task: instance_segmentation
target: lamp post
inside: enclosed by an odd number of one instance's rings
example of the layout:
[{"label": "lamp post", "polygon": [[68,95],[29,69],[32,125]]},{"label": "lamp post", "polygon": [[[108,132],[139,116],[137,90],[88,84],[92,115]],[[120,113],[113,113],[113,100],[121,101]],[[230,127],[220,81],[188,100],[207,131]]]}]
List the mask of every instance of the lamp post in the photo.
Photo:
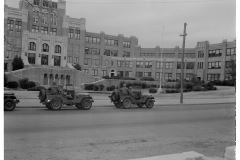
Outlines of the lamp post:
[{"label": "lamp post", "polygon": [[162,91],[162,81],[163,67],[163,57],[162,59],[163,51],[163,39],[164,27],[163,25],[162,36],[162,44],[160,54],[161,52],[160,56],[161,60],[160,69],[160,75],[159,79],[160,77],[159,86],[158,93],[161,93]]}]

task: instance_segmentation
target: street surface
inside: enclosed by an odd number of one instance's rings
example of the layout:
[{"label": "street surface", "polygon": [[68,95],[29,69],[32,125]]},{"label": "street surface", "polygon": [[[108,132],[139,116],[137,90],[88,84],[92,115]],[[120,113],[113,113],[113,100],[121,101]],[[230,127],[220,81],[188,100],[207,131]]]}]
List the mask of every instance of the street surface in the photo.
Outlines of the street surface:
[{"label": "street surface", "polygon": [[185,105],[157,105],[150,109],[133,107],[132,109],[125,110],[116,108],[112,105],[98,106],[94,106],[88,111],[82,110],[78,110],[74,107],[66,107],[59,111],[52,111],[45,108],[17,108],[12,112],[4,112],[4,152],[6,160],[15,160],[19,159],[24,160],[89,160],[97,159],[110,160],[117,160],[138,158],[190,151],[195,151],[210,157],[223,157],[225,147],[235,145],[235,103],[227,103],[225,104],[207,104]]}]

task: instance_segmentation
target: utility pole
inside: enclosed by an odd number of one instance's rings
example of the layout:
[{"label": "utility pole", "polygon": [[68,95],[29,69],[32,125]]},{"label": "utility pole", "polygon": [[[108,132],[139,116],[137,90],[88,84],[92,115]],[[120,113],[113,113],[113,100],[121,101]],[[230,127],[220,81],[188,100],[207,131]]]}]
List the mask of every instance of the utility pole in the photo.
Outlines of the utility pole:
[{"label": "utility pole", "polygon": [[162,80],[163,74],[162,76],[163,72],[163,68],[162,70],[163,66],[163,59],[162,61],[163,56],[162,58],[163,52],[163,39],[164,27],[163,25],[162,36],[162,41],[161,52],[160,50],[161,57],[160,55],[161,60],[160,69],[161,67],[160,72],[160,80],[158,92],[159,93],[163,92],[162,91]]},{"label": "utility pole", "polygon": [[184,23],[184,30],[183,35],[179,35],[184,37],[183,38],[182,52],[181,67],[181,92],[180,99],[180,103],[183,103],[183,91],[184,77],[184,59],[185,45],[185,39],[187,35],[186,33],[186,29],[187,23]]}]

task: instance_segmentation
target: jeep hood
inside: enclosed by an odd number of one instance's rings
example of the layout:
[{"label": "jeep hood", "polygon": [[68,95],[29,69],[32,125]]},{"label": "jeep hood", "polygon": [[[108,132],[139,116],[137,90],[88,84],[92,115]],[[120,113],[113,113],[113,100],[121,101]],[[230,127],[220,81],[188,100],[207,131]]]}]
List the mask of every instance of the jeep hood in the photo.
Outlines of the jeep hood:
[{"label": "jeep hood", "polygon": [[88,93],[78,93],[75,95],[86,96],[90,96],[90,94]]}]

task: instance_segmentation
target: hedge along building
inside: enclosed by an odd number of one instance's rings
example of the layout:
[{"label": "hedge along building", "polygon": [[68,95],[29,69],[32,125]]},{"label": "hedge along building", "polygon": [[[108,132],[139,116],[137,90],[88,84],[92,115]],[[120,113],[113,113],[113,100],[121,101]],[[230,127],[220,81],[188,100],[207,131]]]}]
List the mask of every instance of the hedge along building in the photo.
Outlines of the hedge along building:
[{"label": "hedge along building", "polygon": [[[86,32],[85,26],[86,20],[83,18],[72,18],[66,15],[66,1],[62,0],[55,2],[44,0],[28,0],[31,4],[24,0],[20,0],[19,7],[21,9],[16,9],[5,6],[5,25],[12,34],[11,38],[18,40],[17,43],[20,50],[19,52],[24,60],[25,67],[38,67],[51,70],[56,69],[62,69],[69,70],[73,69],[72,64],[77,62],[81,65],[83,70],[89,77],[113,76],[119,75],[126,77],[140,78],[146,76],[150,76],[156,79],[180,79],[181,57],[182,49],[178,47],[172,48],[161,48],[158,46],[154,48],[141,48],[138,44],[138,40],[136,36],[126,37],[120,33],[118,36],[108,35],[103,32],[98,33]],[[229,57],[236,55],[236,46],[235,41],[229,42],[225,42],[218,44],[210,44],[207,42],[198,42],[196,48],[189,48],[185,49],[185,55],[184,78],[189,79],[192,73],[195,73],[199,79],[205,81],[209,80],[226,79],[225,67],[226,61],[229,61]],[[7,62],[12,59],[14,54],[19,53],[7,45],[5,45],[5,55],[12,55],[6,57],[5,70],[11,70]],[[81,77],[76,77],[75,73],[71,72],[70,81],[76,82]],[[41,72],[43,78],[46,74]],[[47,82],[41,80],[40,84]],[[51,74],[47,74],[49,78]],[[20,26],[18,21],[21,21]]]}]

